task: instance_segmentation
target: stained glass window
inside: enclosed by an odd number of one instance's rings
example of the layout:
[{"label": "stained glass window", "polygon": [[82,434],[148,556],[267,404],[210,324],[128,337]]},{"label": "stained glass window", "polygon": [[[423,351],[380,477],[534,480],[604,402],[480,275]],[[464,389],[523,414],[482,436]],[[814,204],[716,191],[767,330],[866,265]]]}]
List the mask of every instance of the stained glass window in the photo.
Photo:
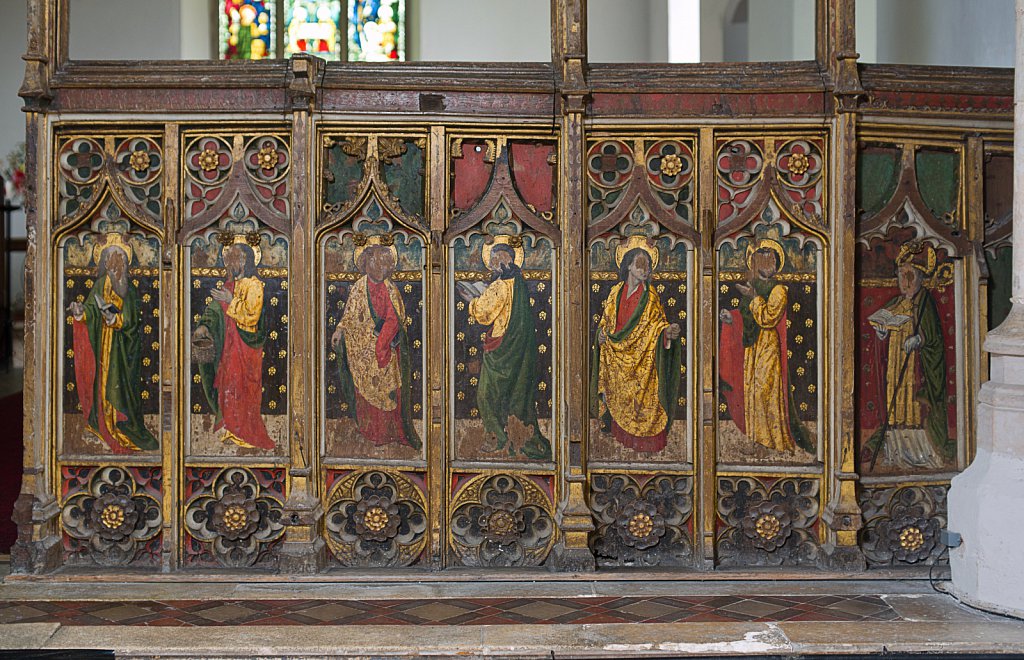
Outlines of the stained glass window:
[{"label": "stained glass window", "polygon": [[284,51],[285,58],[296,53],[309,53],[328,60],[340,60],[341,22],[341,0],[285,0],[285,18]]},{"label": "stained glass window", "polygon": [[405,0],[348,0],[348,61],[372,61],[405,60]]},{"label": "stained glass window", "polygon": [[223,0],[222,9],[219,16],[220,36],[220,54],[222,59],[261,59],[274,56],[273,23],[271,14],[272,2],[265,0]]},{"label": "stained glass window", "polygon": [[289,57],[298,53],[308,53],[328,60],[369,61],[405,61],[406,0],[217,0],[219,8],[219,54],[222,59],[256,59]]}]

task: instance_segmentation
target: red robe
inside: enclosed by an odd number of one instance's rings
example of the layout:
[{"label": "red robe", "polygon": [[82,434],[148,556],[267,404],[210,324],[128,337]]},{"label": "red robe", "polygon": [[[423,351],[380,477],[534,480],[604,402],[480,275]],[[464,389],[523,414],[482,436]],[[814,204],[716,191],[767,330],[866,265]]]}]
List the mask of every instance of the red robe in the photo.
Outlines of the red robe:
[{"label": "red robe", "polygon": [[[225,332],[223,349],[214,382],[218,392],[218,401],[222,418],[215,427],[215,432],[223,428],[244,443],[262,449],[274,449],[276,443],[268,435],[260,413],[262,404],[262,368],[264,352],[262,346],[250,347],[242,338],[236,324],[226,313],[229,303],[219,302],[225,314]],[[233,293],[236,282],[226,282],[224,288]]]},{"label": "red robe", "polygon": [[[360,433],[377,446],[393,443],[409,444],[404,432],[401,397],[398,391],[395,392],[396,407],[389,411],[382,410],[369,403],[356,388],[356,413]],[[401,321],[398,317],[385,282],[374,282],[367,277],[367,289],[373,313],[384,321],[376,340],[375,353],[378,367],[384,369],[392,359],[400,360],[398,345],[392,346],[401,327]]]}]

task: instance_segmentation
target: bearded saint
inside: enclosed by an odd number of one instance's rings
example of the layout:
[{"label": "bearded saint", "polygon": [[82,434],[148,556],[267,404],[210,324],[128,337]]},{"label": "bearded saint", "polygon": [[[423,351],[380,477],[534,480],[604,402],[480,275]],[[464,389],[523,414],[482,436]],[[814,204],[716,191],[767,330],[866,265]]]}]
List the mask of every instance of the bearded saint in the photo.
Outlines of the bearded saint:
[{"label": "bearded saint", "polygon": [[510,441],[509,427],[511,418],[516,418],[529,435],[518,451],[529,459],[551,460],[551,445],[540,429],[536,408],[537,375],[536,368],[538,349],[534,320],[529,301],[529,293],[521,268],[523,254],[519,236],[495,236],[492,242],[484,247],[483,260],[491,272],[490,282],[479,295],[460,288],[460,293],[468,302],[469,319],[473,322],[488,326],[483,343],[483,358],[477,393],[477,404],[485,430],[496,439],[496,449],[506,449],[511,456],[517,450]]},{"label": "bearded saint", "polygon": [[657,261],[657,252],[646,237],[637,236],[629,239],[616,250],[620,281],[613,287],[604,302],[592,358],[591,390],[597,397],[592,403],[592,413],[600,419],[602,430],[607,431],[622,445],[635,451],[646,453],[660,452],[666,447],[668,432],[673,421],[679,385],[682,350],[680,325],[668,322],[658,294],[649,283],[653,268]]},{"label": "bearded saint", "polygon": [[332,344],[337,353],[341,377],[341,393],[349,411],[353,411],[360,434],[378,446],[394,443],[404,444],[419,449],[422,444],[412,422],[411,356],[406,328],[407,316],[401,295],[390,278],[396,266],[397,256],[391,236],[375,236],[365,240],[374,243],[357,247],[355,262],[362,275],[351,287],[346,305],[332,337]]},{"label": "bearded saint", "polygon": [[258,276],[254,248],[245,242],[237,242],[240,237],[223,249],[223,258],[228,277],[222,288],[214,288],[210,294],[213,300],[208,304],[193,335],[193,346],[212,346],[211,360],[199,360],[198,370],[209,405],[215,416],[214,430],[224,442],[232,442],[243,447],[271,450],[276,442],[268,435],[261,415],[263,348],[267,335],[266,321],[264,313],[264,283]]},{"label": "bearded saint", "polygon": [[88,430],[104,441],[115,454],[156,449],[159,443],[145,425],[142,411],[141,340],[142,311],[138,292],[130,280],[128,270],[132,251],[119,234],[111,233],[93,252],[99,271],[98,276],[84,303],[74,302],[68,307],[73,319],[73,337],[76,383]]},{"label": "bearded saint", "polygon": [[799,446],[810,453],[816,450],[813,441],[799,419],[789,383],[786,313],[789,289],[774,279],[786,260],[782,245],[771,239],[763,239],[748,246],[746,257],[748,269],[747,281],[735,284],[742,297],[739,309],[720,311],[720,376],[731,416],[738,429],[754,442],[775,451],[792,452]]}]

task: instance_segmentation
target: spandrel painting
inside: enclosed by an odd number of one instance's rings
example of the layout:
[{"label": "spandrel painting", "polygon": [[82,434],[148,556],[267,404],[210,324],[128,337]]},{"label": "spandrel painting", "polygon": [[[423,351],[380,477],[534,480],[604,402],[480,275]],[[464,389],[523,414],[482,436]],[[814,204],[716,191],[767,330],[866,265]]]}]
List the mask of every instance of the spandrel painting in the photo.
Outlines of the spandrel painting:
[{"label": "spandrel painting", "polygon": [[160,386],[160,239],[127,219],[113,202],[107,202],[87,228],[64,237],[59,252],[62,271],[61,308],[64,350],[60,423],[62,456],[137,455],[156,453],[159,448]]},{"label": "spandrel painting", "polygon": [[503,206],[494,214],[498,221],[484,225],[483,230],[456,239],[450,251],[454,262],[452,298],[454,333],[452,348],[454,363],[452,378],[454,428],[457,458],[467,461],[551,461],[553,311],[553,246],[548,239],[523,230]]},{"label": "spandrel painting", "polygon": [[329,232],[323,242],[325,337],[324,454],[328,459],[366,460],[423,460],[426,423],[424,419],[424,245],[422,237],[387,215],[376,201],[371,199],[352,223],[341,230]]},{"label": "spandrel painting", "polygon": [[189,336],[187,340],[191,375],[189,433],[189,454],[193,456],[230,456],[247,457],[278,456],[287,451],[288,349],[288,242],[248,216],[242,207],[236,207],[234,215],[242,218],[226,220],[191,239],[189,250]]},{"label": "spandrel painting", "polygon": [[820,396],[818,287],[821,249],[816,240],[799,231],[781,212],[773,200],[749,228],[723,240],[718,249],[718,357],[719,409],[718,458],[722,463],[787,465],[815,463],[818,457]]},{"label": "spandrel painting", "polygon": [[590,253],[591,421],[589,454],[592,461],[625,462],[687,462],[689,454],[687,444],[688,299],[688,246],[669,235],[615,235],[593,242]]},{"label": "spandrel painting", "polygon": [[913,227],[891,229],[887,236],[870,238],[868,244],[858,244],[858,378],[860,461],[862,474],[881,475],[950,471],[957,467],[958,412],[956,287],[955,267],[948,247],[935,240],[921,239]]}]

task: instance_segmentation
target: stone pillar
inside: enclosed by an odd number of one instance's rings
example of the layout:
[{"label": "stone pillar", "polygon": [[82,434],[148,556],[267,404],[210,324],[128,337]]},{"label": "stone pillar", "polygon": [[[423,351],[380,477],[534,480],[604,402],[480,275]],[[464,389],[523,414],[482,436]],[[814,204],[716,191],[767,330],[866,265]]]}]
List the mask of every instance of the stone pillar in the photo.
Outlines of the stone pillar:
[{"label": "stone pillar", "polygon": [[1002,325],[988,334],[984,347],[990,354],[990,380],[981,387],[978,397],[977,430],[977,453],[973,462],[964,472],[953,479],[948,498],[948,530],[962,534],[962,544],[950,551],[954,595],[965,603],[984,609],[1024,618],[1024,573],[1019,565],[1024,552],[1024,435],[1021,431],[1024,426],[1024,46],[1024,0],[1016,0],[1017,46],[1015,76],[1013,243],[1012,310]]}]

